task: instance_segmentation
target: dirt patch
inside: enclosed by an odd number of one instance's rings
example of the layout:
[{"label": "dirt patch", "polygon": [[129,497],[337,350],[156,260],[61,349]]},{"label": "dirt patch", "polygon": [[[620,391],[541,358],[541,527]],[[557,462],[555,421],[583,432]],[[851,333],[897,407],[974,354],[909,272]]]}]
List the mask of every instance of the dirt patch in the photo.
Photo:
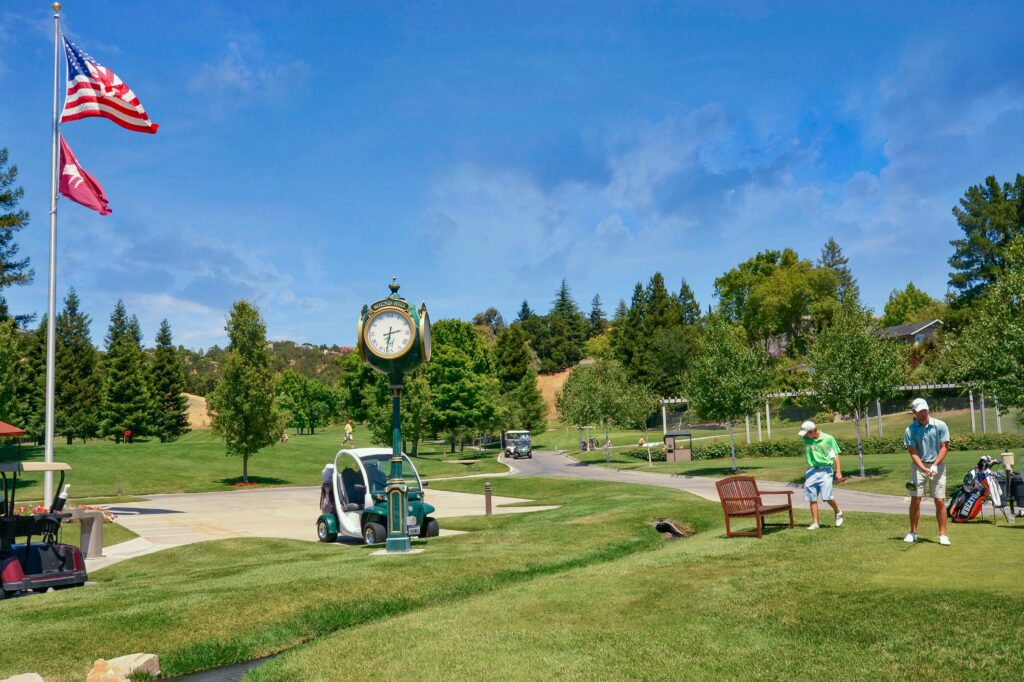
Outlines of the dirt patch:
[{"label": "dirt patch", "polygon": [[188,403],[188,421],[191,428],[196,429],[208,428],[211,426],[207,408],[207,401],[205,397],[191,394],[185,393]]},{"label": "dirt patch", "polygon": [[538,375],[537,380],[537,385],[548,408],[548,418],[553,420],[557,418],[557,410],[555,406],[555,398],[556,394],[562,387],[568,378],[572,369],[568,369],[561,372]]}]

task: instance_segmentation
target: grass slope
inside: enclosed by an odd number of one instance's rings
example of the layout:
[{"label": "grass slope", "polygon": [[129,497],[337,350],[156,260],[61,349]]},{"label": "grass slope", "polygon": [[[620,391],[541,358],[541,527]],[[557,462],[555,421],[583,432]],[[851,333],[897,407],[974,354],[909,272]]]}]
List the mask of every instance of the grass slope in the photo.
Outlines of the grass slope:
[{"label": "grass slope", "polygon": [[[308,680],[344,677],[393,679],[404,674],[387,666],[388,638],[398,632],[404,647],[397,659],[426,679],[596,679],[674,679],[714,675],[766,677],[801,674],[891,677],[907,674],[942,675],[960,665],[988,673],[1021,668],[1022,654],[1018,646],[1024,630],[1014,618],[1001,624],[998,638],[981,626],[995,613],[1020,613],[1024,599],[1018,580],[1024,545],[1012,541],[1024,527],[969,526],[951,528],[953,547],[902,544],[903,518],[852,514],[843,529],[778,531],[761,540],[722,538],[720,507],[678,491],[574,480],[501,478],[494,480],[495,493],[564,506],[549,512],[447,520],[444,525],[474,533],[429,541],[426,553],[408,557],[369,557],[369,548],[258,539],[225,540],[178,548],[118,564],[94,574],[97,586],[0,603],[0,639],[14,656],[0,657],[0,677],[32,669],[52,680],[77,680],[94,659],[143,650],[160,654],[165,673],[172,675],[258,658],[315,639],[250,674],[254,680]],[[661,515],[691,524],[699,534],[667,545],[648,523]],[[60,646],[37,647],[40,632],[60,629]],[[452,480],[436,486],[471,492],[480,487],[471,480]],[[820,647],[821,656],[798,658]]]},{"label": "grass slope", "polygon": [[[223,442],[209,430],[196,430],[169,444],[154,440],[118,445],[105,440],[73,445],[55,444],[54,459],[71,464],[72,468],[68,475],[73,499],[185,492],[201,492],[232,489],[232,484],[241,479],[242,459],[225,456]],[[333,426],[314,435],[291,435],[287,444],[277,444],[258,453],[249,460],[250,479],[261,485],[318,485],[322,468],[342,445],[341,427]],[[442,444],[423,444],[417,466],[421,476],[428,478],[462,476],[477,473],[505,472],[508,468],[492,459],[484,458],[471,464],[461,464],[454,461],[459,455],[450,456],[451,461],[443,461]],[[42,476],[35,475],[19,480],[18,499],[26,501],[42,496]],[[23,459],[38,460],[43,459],[43,448],[22,446]],[[0,450],[0,460],[17,458],[17,450],[9,446]],[[361,447],[371,444],[361,427],[355,432],[356,442]]]},{"label": "grass slope", "polygon": [[[729,459],[707,460],[688,462],[655,462],[651,465],[635,458],[619,454],[612,450],[610,463],[606,463],[603,451],[576,453],[572,456],[580,460],[613,468],[681,475],[722,477],[733,475]],[[866,478],[847,481],[841,484],[842,488],[861,491],[895,495],[907,494],[904,485],[909,476],[910,460],[906,452],[864,456]],[[737,458],[738,473],[765,480],[802,484],[807,466],[804,456],[764,458]],[[947,489],[950,494],[982,454],[995,455],[995,451],[954,451],[947,454]],[[844,476],[859,476],[859,461],[855,453],[840,456]]]}]

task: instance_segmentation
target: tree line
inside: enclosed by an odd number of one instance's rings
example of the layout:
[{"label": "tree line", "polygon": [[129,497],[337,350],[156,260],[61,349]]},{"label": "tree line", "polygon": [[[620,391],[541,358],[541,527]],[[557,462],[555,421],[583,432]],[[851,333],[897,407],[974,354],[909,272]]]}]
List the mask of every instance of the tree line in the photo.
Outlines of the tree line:
[{"label": "tree line", "polygon": [[[118,301],[111,316],[103,353],[93,346],[90,335],[91,318],[81,311],[79,298],[73,287],[65,297],[63,308],[56,320],[55,365],[55,432],[63,436],[69,445],[77,439],[83,442],[98,437],[112,437],[119,442],[127,432],[133,436],[152,436],[168,442],[188,431],[187,400],[183,394],[184,375],[167,320],[162,321],[152,349],[144,351],[142,334],[137,317],[129,316],[122,301]],[[0,321],[0,373],[4,378],[4,388],[0,390],[0,420],[16,424],[25,430],[29,438],[41,444],[45,436],[46,320],[45,315],[35,330],[25,331],[17,328],[13,319]]]}]

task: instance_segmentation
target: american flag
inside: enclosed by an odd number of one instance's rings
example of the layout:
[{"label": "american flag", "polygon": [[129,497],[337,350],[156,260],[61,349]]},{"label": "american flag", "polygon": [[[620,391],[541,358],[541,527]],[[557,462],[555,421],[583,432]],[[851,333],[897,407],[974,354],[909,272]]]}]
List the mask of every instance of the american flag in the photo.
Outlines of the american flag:
[{"label": "american flag", "polygon": [[106,118],[129,130],[147,133],[156,133],[158,125],[151,122],[136,95],[115,73],[99,64],[77,46],[64,38],[64,44],[67,61],[68,88],[61,123],[96,116]]}]

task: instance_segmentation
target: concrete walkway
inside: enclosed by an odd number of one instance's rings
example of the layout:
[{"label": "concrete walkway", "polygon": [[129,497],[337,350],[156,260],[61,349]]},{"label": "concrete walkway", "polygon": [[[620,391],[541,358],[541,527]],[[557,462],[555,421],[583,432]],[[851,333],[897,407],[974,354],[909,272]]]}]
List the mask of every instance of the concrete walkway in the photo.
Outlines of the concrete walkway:
[{"label": "concrete walkway", "polygon": [[[569,477],[612,482],[657,486],[686,491],[712,501],[718,501],[715,483],[720,478],[674,474],[665,474],[618,469],[578,462],[561,453],[535,451],[533,459],[522,459],[507,463],[515,469],[513,475]],[[834,488],[835,498],[843,511],[907,514],[909,503],[899,496],[844,490],[841,484]],[[802,486],[787,483],[759,480],[757,484],[765,489],[783,490],[793,489],[794,508],[809,508],[803,497]]]},{"label": "concrete walkway", "polygon": [[[316,541],[315,522],[317,517],[320,487],[262,488],[261,489],[203,493],[151,495],[145,502],[114,504],[106,507],[118,515],[118,523],[140,536],[105,549],[103,558],[87,559],[87,570],[93,571],[127,559],[178,546],[211,540],[246,537],[264,537]],[[463,516],[484,515],[484,495],[427,489],[425,500],[436,508],[433,516],[440,519]],[[529,501],[524,499],[494,496],[492,500],[494,514],[524,513],[555,508],[550,506],[505,506]],[[441,529],[441,536],[458,533]],[[339,548],[347,544],[339,542]]]}]

